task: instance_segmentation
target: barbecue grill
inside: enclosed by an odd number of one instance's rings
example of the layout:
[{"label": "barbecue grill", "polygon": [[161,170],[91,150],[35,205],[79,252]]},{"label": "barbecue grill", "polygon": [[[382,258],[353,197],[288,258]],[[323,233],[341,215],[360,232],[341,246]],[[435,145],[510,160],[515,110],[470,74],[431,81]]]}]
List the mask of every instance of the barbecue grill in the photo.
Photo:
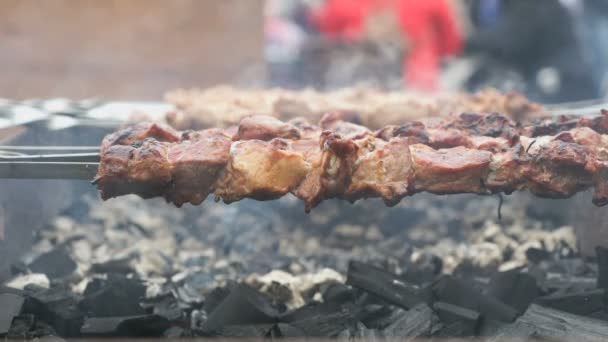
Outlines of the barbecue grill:
[{"label": "barbecue grill", "polygon": [[[554,211],[584,200],[544,200],[517,193],[505,201],[495,196],[455,195],[446,198],[420,193],[389,209],[376,200],[361,201],[353,205],[340,201],[326,201],[306,215],[296,197],[285,197],[272,202],[243,201],[229,205],[207,201],[200,207],[188,206],[178,209],[155,199],[145,200],[128,196],[99,204],[90,182],[111,165],[97,143],[114,131],[130,133],[125,113],[146,112],[148,120],[159,121],[174,108],[164,103],[83,103],[54,100],[6,104],[3,131],[12,133],[0,146],[0,177],[6,186],[3,197],[26,196],[19,203],[34,201],[26,195],[39,193],[40,201],[57,202],[38,218],[51,227],[42,229],[32,248],[26,247],[27,238],[18,239],[24,254],[20,261],[11,258],[6,285],[1,290],[0,335],[29,337],[56,334],[64,337],[141,336],[263,337],[376,339],[414,337],[487,337],[492,341],[513,337],[601,340],[608,336],[605,289],[608,285],[608,251],[599,246],[592,261],[580,258],[573,229],[555,226],[569,223],[567,213]],[[562,123],[564,132],[600,114],[603,104],[584,102],[547,108],[555,117],[567,113],[568,119],[550,118],[543,122]],[[293,189],[289,186],[280,191],[240,193],[234,182],[219,194],[228,202],[245,198],[276,199]],[[247,129],[247,122],[259,129],[259,120],[247,118],[236,133],[249,138],[229,138],[228,145],[250,140],[264,142],[254,151],[264,151],[271,139]],[[17,218],[28,214],[9,214],[3,248],[16,241],[15,229],[27,230]],[[471,192],[462,187],[454,191],[493,195],[506,189],[479,181]],[[279,127],[288,145],[295,131],[277,119],[263,119],[264,127]],[[540,153],[544,145],[530,137],[523,146],[528,154]],[[378,194],[394,206],[395,187]],[[145,197],[165,196],[164,190],[153,194],[136,188],[129,190]],[[415,193],[429,189],[437,193],[448,193],[425,182]],[[74,129],[85,136],[62,138],[56,137]],[[258,187],[278,185],[258,175]],[[16,109],[37,115],[19,116],[19,123],[11,113]],[[323,196],[349,199],[346,192],[327,193]],[[35,130],[41,141],[28,140],[27,133]],[[432,139],[420,142],[441,149],[440,143]],[[127,142],[130,149],[143,148],[141,142]],[[373,194],[368,188],[357,195],[366,198]],[[468,233],[468,247],[457,240]],[[289,124],[303,132],[300,121]],[[15,131],[16,123],[27,130]],[[62,108],[53,112],[50,103]],[[596,185],[585,179],[585,187]]]}]

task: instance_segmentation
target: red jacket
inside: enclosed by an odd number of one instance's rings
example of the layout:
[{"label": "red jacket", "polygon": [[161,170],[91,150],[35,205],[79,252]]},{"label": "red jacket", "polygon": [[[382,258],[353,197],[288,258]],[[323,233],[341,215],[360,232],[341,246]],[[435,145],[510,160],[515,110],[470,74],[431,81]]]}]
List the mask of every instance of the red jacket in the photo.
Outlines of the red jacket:
[{"label": "red jacket", "polygon": [[409,52],[404,62],[404,78],[407,86],[421,90],[436,91],[440,72],[440,64],[441,58],[459,53],[462,47],[462,36],[458,26],[454,11],[447,0],[399,0],[399,11],[400,23],[409,43]]},{"label": "red jacket", "polygon": [[385,5],[392,1],[398,14],[400,24],[409,49],[405,59],[403,73],[406,86],[411,88],[430,91],[435,90],[438,84],[441,57],[457,54],[462,46],[462,38],[454,12],[447,0],[327,0],[326,4],[311,16],[320,31],[333,38],[346,39],[356,39],[361,36],[366,18],[376,6]]},{"label": "red jacket", "polygon": [[350,40],[354,40],[358,38],[362,32],[364,26],[365,20],[371,9],[373,0],[327,0],[325,4],[320,8],[312,13],[312,21],[319,31],[332,38]]}]

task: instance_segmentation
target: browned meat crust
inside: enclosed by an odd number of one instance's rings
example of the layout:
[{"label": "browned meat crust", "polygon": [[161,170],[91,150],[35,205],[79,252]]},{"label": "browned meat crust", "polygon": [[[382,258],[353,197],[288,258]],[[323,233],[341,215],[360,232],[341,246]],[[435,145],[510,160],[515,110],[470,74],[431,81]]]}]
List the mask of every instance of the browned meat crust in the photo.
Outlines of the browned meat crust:
[{"label": "browned meat crust", "polygon": [[342,120],[365,126],[372,129],[378,129],[384,126],[429,117],[441,117],[465,111],[487,113],[498,112],[518,122],[527,121],[532,118],[545,116],[546,112],[542,106],[531,101],[521,94],[514,92],[504,94],[494,89],[488,88],[475,94],[457,93],[435,95],[431,96],[400,91],[390,92],[362,88],[347,88],[329,92],[317,92],[312,90],[294,91],[282,89],[244,90],[227,87],[216,87],[207,89],[175,90],[167,94],[166,100],[175,105],[176,110],[166,114],[166,122],[176,129],[202,129],[212,127],[226,127],[238,124],[243,118],[254,114],[271,116],[287,122],[296,117],[303,117],[312,122],[318,122],[324,114],[333,113],[341,116]]},{"label": "browned meat crust", "polygon": [[[371,197],[380,197],[389,205],[394,205],[404,197],[420,192],[441,194],[462,193],[490,194],[527,189],[538,196],[561,198],[589,188],[595,188],[594,203],[600,205],[608,204],[608,111],[603,111],[598,117],[589,118],[564,117],[524,127],[501,115],[465,113],[440,120],[410,122],[403,125],[386,127],[374,132],[330,114],[325,116],[318,127],[298,118],[286,123],[271,117],[254,116],[243,119],[235,128],[181,132],[156,124],[140,124],[125,128],[106,137],[102,144],[100,169],[95,181],[103,199],[133,193],[145,198],[161,196],[178,206],[188,203],[199,204],[210,194],[228,203],[247,198],[270,200],[290,193],[303,200],[308,211],[327,198],[339,198],[351,201]],[[539,135],[548,127],[551,135]]]}]

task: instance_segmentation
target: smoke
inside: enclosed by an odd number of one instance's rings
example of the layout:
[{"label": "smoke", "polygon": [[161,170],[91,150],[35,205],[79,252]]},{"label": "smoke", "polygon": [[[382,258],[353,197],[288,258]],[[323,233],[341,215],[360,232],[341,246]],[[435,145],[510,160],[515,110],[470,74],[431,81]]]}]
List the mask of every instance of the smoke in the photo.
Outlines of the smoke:
[{"label": "smoke", "polygon": [[[82,193],[95,191],[88,182],[76,181],[46,180],[20,180],[6,179],[0,181],[0,231],[4,231],[3,235],[4,239],[0,242],[0,279],[6,276],[6,272],[12,263],[29,250],[31,245],[33,234],[46,225],[56,216],[75,202],[80,200]],[[26,129],[19,135],[4,143],[12,145],[47,146],[51,145],[82,146],[96,145],[109,130],[105,129],[78,126],[67,129],[51,131],[47,129],[46,121],[39,121],[22,126]]]},{"label": "smoke", "polygon": [[2,190],[1,198],[2,216],[5,228],[4,240],[0,242],[0,272],[5,272],[16,259],[23,253],[30,249],[33,232],[41,228],[55,216],[58,212],[67,207],[72,199],[70,185],[64,181],[39,181],[17,180],[5,180],[0,183]]}]

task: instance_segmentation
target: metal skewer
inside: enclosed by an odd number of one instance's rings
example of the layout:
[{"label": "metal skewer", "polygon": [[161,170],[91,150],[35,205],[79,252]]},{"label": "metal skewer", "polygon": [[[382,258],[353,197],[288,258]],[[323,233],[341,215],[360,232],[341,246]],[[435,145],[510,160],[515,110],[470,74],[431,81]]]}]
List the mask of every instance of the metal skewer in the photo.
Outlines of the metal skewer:
[{"label": "metal skewer", "polygon": [[99,162],[100,157],[99,153],[69,153],[67,154],[49,154],[29,155],[25,154],[10,156],[2,156],[0,153],[0,162]]},{"label": "metal skewer", "polygon": [[29,161],[19,162],[12,161],[10,162],[0,161],[0,178],[15,179],[59,179],[92,180],[96,174],[100,163],[74,162],[33,162]]},{"label": "metal skewer", "polygon": [[[19,179],[78,179],[89,180],[93,179],[97,171],[99,164],[99,147],[84,146],[80,147],[66,146],[2,146],[0,149],[0,178]],[[32,154],[27,154],[23,152],[33,151],[38,152],[44,151],[63,152],[76,151],[72,153]]]},{"label": "metal skewer", "polygon": [[[99,146],[0,146],[0,178],[23,179],[71,179],[92,180],[95,176],[100,163]],[[601,101],[585,101],[560,104],[546,107],[554,117],[564,114],[574,114],[583,116],[597,114],[604,108],[608,108],[608,104]],[[93,122],[100,120],[93,115],[88,119]]]}]

